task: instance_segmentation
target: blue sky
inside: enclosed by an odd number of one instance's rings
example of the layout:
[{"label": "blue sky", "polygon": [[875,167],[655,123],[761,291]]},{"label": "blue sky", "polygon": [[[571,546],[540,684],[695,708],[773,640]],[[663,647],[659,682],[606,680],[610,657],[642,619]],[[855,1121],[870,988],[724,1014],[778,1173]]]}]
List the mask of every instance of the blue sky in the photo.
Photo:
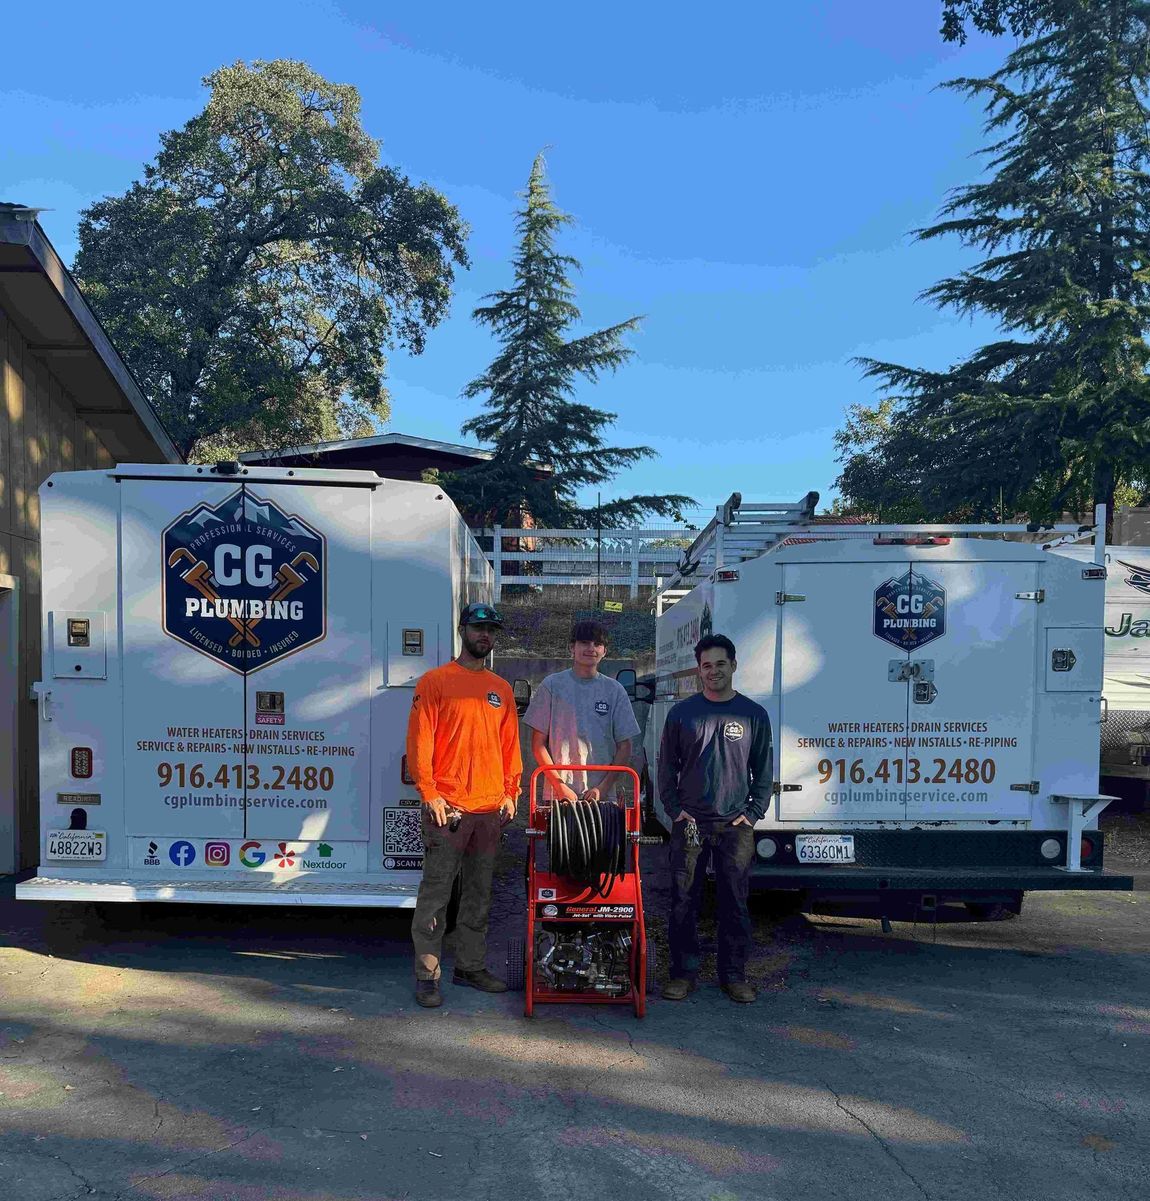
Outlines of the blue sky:
[{"label": "blue sky", "polygon": [[837,472],[831,440],[846,408],[876,395],[849,360],[859,354],[936,367],[953,362],[989,331],[915,300],[919,291],[970,260],[956,243],[915,244],[907,232],[931,219],[947,190],[977,177],[982,114],[937,83],[996,69],[1010,45],[976,38],[961,48],[940,43],[938,0],[809,0],[805,3],[673,5],[406,4],[294,0],[185,6],[127,3],[96,6],[69,1],[6,11],[0,198],[50,208],[41,223],[70,262],[79,211],[97,198],[125,190],[158,148],[159,133],[187,121],[204,105],[203,75],[236,59],[302,58],[328,78],[360,89],[365,127],[383,142],[383,159],[445,191],[471,226],[472,269],[460,277],[450,319],[431,334],[423,356],[392,356],[393,430],[453,442],[473,408],[459,392],[492,358],[496,347],[469,314],[484,293],[508,283],[514,210],[535,153],[545,146],[556,202],[577,219],[561,247],[584,263],[578,287],[587,330],[643,313],[632,363],[579,398],[618,413],[615,441],[653,446],[659,456],[617,478],[603,496],[676,490],[712,507],[736,488],[748,499],[794,499],[813,488],[829,499]]}]

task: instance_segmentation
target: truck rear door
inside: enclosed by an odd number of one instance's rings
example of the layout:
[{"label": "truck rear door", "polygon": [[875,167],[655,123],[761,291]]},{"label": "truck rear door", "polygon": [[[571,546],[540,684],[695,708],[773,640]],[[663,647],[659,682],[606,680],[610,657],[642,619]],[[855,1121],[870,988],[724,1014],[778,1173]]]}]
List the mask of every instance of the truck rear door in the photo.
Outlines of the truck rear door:
[{"label": "truck rear door", "polygon": [[846,822],[877,819],[902,819],[905,815],[905,736],[908,700],[907,685],[888,682],[891,658],[907,659],[907,654],[874,636],[871,599],[891,577],[892,563],[835,562],[782,564],[780,656],[781,685],[779,747],[780,815],[783,821]]},{"label": "truck rear door", "polygon": [[1025,819],[1031,815],[1032,796],[1028,789],[1033,775],[1036,642],[1039,628],[1038,564],[1031,562],[978,561],[933,563],[920,561],[914,565],[937,599],[946,621],[943,634],[908,655],[920,668],[908,683],[910,697],[907,796],[907,819]]},{"label": "truck rear door", "polygon": [[[377,668],[371,640],[370,488],[214,481],[129,479],[122,482],[125,744],[128,834],[139,840],[177,836],[181,866],[236,865],[230,848],[214,843],[215,861],[191,839],[242,839],[318,843],[336,840],[366,844],[369,829],[370,681]],[[341,854],[341,862],[365,857]]]}]

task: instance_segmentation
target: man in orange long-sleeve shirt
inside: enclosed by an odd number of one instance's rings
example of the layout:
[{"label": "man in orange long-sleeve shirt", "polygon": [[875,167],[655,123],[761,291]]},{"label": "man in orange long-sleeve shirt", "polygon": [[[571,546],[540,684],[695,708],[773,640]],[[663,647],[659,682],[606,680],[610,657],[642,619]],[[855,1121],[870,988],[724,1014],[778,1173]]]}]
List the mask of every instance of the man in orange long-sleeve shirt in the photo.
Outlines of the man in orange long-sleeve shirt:
[{"label": "man in orange long-sleeve shirt", "polygon": [[407,733],[407,760],[422,800],[423,873],[412,925],[415,952],[416,1002],[427,1008],[442,1004],[439,981],[446,911],[457,873],[462,877],[456,932],[456,958],[452,982],[492,993],[506,991],[506,984],[487,969],[485,959],[494,864],[499,845],[501,824],[514,817],[522,772],[518,719],[513,693],[508,684],[483,666],[502,624],[502,617],[490,604],[469,604],[460,616],[461,652],[453,662],[425,673],[417,683]]}]

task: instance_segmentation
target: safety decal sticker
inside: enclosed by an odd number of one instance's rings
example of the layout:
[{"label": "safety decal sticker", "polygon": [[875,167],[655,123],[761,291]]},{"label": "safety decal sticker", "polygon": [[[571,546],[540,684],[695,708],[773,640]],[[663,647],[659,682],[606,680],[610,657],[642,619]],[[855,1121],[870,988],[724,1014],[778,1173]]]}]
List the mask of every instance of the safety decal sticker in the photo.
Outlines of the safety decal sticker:
[{"label": "safety decal sticker", "polygon": [[203,503],[180,515],[162,534],[163,629],[170,637],[240,673],[251,673],[324,638],[326,631],[326,539],[298,516],[285,513],[276,504],[241,488],[214,506]]},{"label": "safety decal sticker", "polygon": [[924,575],[911,569],[900,577],[888,579],[875,590],[873,631],[876,636],[901,650],[913,651],[944,635],[946,628],[946,593],[942,586]]}]

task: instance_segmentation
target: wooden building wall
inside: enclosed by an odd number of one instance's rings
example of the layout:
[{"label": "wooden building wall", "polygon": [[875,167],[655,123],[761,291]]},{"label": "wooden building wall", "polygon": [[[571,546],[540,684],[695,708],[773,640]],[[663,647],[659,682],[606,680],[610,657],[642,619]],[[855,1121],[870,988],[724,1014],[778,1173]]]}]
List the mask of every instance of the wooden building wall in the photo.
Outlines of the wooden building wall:
[{"label": "wooden building wall", "polygon": [[54,471],[112,466],[113,457],[86,422],[78,416],[71,398],[41,360],[28,351],[25,340],[0,307],[0,573],[16,577],[20,584],[20,632],[18,766],[18,809],[21,832],[20,858],[22,867],[35,864],[38,858],[36,809],[38,780],[37,719],[34,705],[28,699],[30,686],[40,675],[40,560],[38,487]]}]

